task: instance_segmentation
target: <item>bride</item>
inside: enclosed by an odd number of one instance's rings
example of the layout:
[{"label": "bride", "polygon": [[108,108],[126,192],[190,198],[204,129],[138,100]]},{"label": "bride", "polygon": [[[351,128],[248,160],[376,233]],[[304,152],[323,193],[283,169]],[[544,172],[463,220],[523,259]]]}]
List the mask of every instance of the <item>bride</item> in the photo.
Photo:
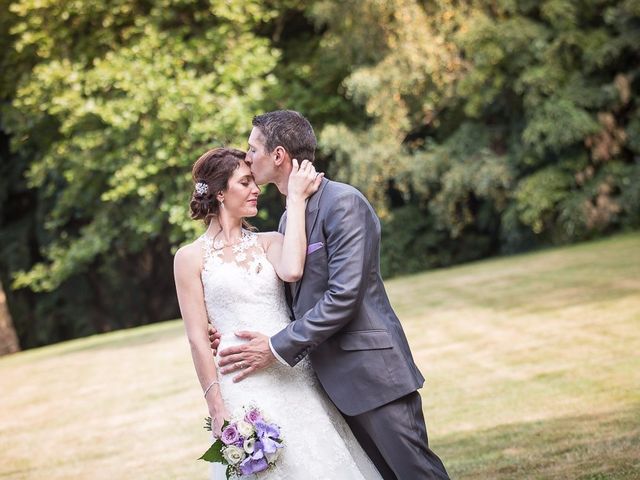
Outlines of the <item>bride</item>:
[{"label": "bride", "polygon": [[[274,423],[278,424],[285,445],[275,466],[258,475],[260,479],[329,479],[334,480],[377,479],[381,477],[354,437],[343,418],[318,385],[310,365],[306,362],[293,369],[277,362],[270,367],[235,384],[230,376],[220,376],[212,355],[207,326],[210,321],[221,334],[220,348],[236,345],[243,341],[234,334],[246,330],[259,330],[268,335],[276,334],[290,322],[282,281],[297,281],[302,275],[306,253],[305,212],[306,201],[318,188],[324,174],[317,174],[311,163],[305,160],[298,166],[296,160],[288,183],[287,210],[288,222],[285,236],[276,232],[254,233],[243,219],[257,215],[258,187],[245,160],[245,153],[237,149],[217,148],[204,153],[193,166],[192,174],[195,185],[190,205],[192,218],[205,220],[206,232],[194,242],[179,249],[175,256],[174,272],[179,303],[196,371],[212,421],[214,435],[219,436],[223,422],[245,406],[255,405]],[[225,479],[225,466],[214,464],[211,479]]]}]

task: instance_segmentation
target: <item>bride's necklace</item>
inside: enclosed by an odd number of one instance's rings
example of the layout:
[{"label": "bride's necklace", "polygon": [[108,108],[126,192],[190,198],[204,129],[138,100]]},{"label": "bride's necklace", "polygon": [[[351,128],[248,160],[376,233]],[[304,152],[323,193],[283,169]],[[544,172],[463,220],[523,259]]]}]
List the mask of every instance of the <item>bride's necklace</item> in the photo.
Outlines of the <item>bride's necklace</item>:
[{"label": "bride's necklace", "polygon": [[218,251],[224,249],[224,248],[233,246],[234,253],[240,246],[241,251],[245,249],[241,248],[243,243],[246,239],[246,232],[243,228],[241,231],[241,235],[239,239],[235,241],[227,243],[224,240],[216,238],[222,233],[222,229],[220,229],[213,238],[212,246],[214,250]]}]

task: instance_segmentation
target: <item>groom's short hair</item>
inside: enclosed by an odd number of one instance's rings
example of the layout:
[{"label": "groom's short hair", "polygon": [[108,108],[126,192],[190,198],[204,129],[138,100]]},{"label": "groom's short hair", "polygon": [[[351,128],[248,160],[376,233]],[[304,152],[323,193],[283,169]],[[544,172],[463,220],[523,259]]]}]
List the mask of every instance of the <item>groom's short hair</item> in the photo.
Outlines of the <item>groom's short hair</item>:
[{"label": "groom's short hair", "polygon": [[306,159],[313,162],[317,143],[313,129],[310,123],[303,115],[296,111],[290,110],[279,110],[258,115],[253,118],[252,125],[260,129],[265,138],[265,146],[269,154],[278,146],[281,146],[288,152],[291,157],[300,161]]}]

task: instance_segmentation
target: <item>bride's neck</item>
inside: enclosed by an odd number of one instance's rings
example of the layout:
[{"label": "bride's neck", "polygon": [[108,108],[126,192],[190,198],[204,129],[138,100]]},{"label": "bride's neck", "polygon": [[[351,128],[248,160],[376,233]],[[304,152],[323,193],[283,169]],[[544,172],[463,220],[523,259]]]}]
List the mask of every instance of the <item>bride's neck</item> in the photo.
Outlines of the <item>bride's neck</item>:
[{"label": "bride's neck", "polygon": [[220,214],[212,219],[207,229],[206,233],[212,237],[216,236],[227,243],[233,243],[240,239],[242,235],[242,218],[232,218],[224,212],[220,212]]}]

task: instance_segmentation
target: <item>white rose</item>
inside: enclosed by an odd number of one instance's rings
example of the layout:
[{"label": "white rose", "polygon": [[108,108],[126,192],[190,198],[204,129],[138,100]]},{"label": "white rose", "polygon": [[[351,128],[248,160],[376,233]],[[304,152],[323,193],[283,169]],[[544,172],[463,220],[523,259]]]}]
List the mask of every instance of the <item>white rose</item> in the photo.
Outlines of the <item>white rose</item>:
[{"label": "white rose", "polygon": [[225,448],[223,452],[223,456],[229,464],[234,465],[240,463],[244,459],[245,455],[243,450],[238,447],[234,445],[230,445]]},{"label": "white rose", "polygon": [[245,452],[249,454],[253,453],[255,449],[255,439],[253,438],[249,438],[244,441],[243,447]]},{"label": "white rose", "polygon": [[251,424],[247,422],[242,420],[237,423],[237,431],[245,438],[249,437],[253,432],[254,434],[254,428]]}]

